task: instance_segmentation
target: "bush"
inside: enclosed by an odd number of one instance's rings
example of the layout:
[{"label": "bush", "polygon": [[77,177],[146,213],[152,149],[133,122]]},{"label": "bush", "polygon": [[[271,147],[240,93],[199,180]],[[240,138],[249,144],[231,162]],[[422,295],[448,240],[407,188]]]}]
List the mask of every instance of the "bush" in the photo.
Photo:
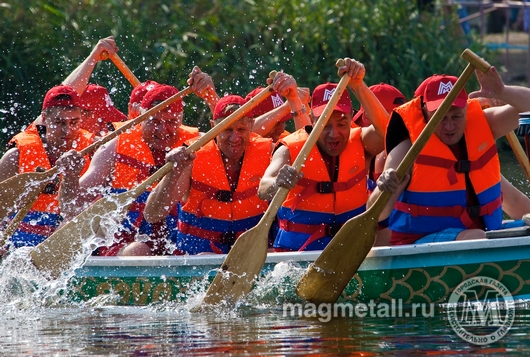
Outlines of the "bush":
[{"label": "bush", "polygon": [[[0,37],[2,56],[0,63],[2,90],[0,95],[1,145],[28,124],[39,114],[42,98],[49,88],[60,83],[88,54],[99,39],[113,34],[120,48],[119,55],[141,81],[148,79],[183,87],[188,74],[195,64],[212,76],[220,95],[228,92],[244,95],[259,85],[264,85],[270,70],[283,70],[295,76],[300,86],[314,87],[324,81],[338,81],[334,64],[336,59],[347,56],[360,60],[367,68],[366,82],[370,85],[381,81],[393,84],[409,97],[424,78],[435,73],[459,74],[466,63],[458,57],[465,46],[454,25],[441,30],[442,18],[436,14],[418,14],[415,2],[401,0],[358,0],[347,5],[343,2],[316,0],[297,2],[275,0],[253,1],[197,1],[181,0],[158,2],[134,0],[123,1],[113,0],[103,2],[88,0],[73,2],[63,0],[47,1],[32,0],[0,4],[0,13],[4,21]],[[131,87],[109,60],[97,65],[91,81],[108,87],[116,106],[125,112]],[[206,105],[192,95],[187,100],[185,123],[206,129],[210,114]],[[459,24],[446,19],[444,23]],[[483,48],[475,47],[475,51],[480,52]]]}]

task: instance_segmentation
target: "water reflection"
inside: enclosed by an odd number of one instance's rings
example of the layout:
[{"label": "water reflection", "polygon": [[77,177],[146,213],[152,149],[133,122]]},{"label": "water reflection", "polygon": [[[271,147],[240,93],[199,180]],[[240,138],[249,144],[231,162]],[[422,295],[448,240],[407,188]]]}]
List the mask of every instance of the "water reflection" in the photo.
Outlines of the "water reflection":
[{"label": "water reflection", "polygon": [[316,319],[303,319],[283,318],[280,309],[259,309],[244,307],[233,313],[223,313],[193,314],[181,306],[166,304],[164,306],[89,308],[81,306],[61,309],[55,308],[25,313],[3,313],[1,319],[0,338],[2,355],[131,355],[135,356],[168,355],[208,356],[221,354],[257,356],[312,355],[332,356],[345,355],[373,356],[385,354],[400,356],[409,355],[504,355],[508,354],[521,355],[530,351],[527,345],[529,310],[519,311],[517,321],[511,332],[500,342],[482,348],[466,343],[458,338],[449,326],[443,312],[430,319],[418,318],[410,319],[338,318],[324,324]]}]

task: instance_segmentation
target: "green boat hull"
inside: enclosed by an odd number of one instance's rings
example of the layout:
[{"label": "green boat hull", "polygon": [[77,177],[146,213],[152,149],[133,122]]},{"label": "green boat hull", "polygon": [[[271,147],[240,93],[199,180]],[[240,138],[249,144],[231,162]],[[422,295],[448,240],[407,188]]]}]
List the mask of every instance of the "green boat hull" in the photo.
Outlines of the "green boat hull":
[{"label": "green boat hull", "polygon": [[[461,283],[470,277],[483,276],[493,278],[504,284],[516,299],[530,299],[530,247],[530,237],[502,239],[443,243],[401,247],[379,247],[372,250],[342,294],[340,301],[369,303],[373,301],[390,303],[397,301],[405,305],[419,303],[446,303],[450,294]],[[84,301],[103,296],[113,295],[117,305],[145,305],[160,301],[185,301],[191,296],[195,296],[209,284],[225,257],[224,255],[207,256],[115,258],[90,258],[83,267],[77,270],[69,288],[72,300]],[[261,290],[260,299],[293,302],[302,301],[294,294],[297,277],[321,252],[297,252],[293,253],[270,253],[262,272],[262,278],[269,286]],[[288,274],[274,281],[266,278],[278,264],[288,262],[298,274]]]}]

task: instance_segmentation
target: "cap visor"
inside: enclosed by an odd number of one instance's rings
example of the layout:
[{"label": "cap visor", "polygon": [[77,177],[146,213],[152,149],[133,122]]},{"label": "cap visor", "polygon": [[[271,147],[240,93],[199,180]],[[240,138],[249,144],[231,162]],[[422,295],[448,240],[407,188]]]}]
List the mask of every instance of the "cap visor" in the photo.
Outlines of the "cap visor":
[{"label": "cap visor", "polygon": [[[351,114],[351,107],[345,105],[337,104],[334,109],[334,111],[338,111],[348,115]],[[323,112],[326,105],[322,105],[312,109],[313,114],[315,117],[319,117],[322,113]]]},{"label": "cap visor", "polygon": [[[438,108],[442,103],[444,99],[439,99],[437,100],[425,103],[428,111],[434,111],[438,109]],[[456,98],[452,105],[460,108],[464,108],[465,107],[467,103],[467,99],[463,98]]]}]

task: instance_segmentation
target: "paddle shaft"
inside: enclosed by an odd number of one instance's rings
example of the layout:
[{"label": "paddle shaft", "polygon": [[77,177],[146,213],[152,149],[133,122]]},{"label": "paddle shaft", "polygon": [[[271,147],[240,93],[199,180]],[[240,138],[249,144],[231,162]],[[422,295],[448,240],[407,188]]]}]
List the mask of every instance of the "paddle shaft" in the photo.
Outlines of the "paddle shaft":
[{"label": "paddle shaft", "polygon": [[104,51],[101,55],[105,59],[110,57],[111,60],[115,65],[122,73],[131,84],[134,88],[135,87],[141,84],[141,83],[131,70],[128,67],[118,55],[117,53],[113,53],[115,54],[109,56],[108,52]]},{"label": "paddle shaft", "polygon": [[530,164],[528,158],[517,137],[513,131],[506,135],[506,137],[515,155],[517,160],[519,163],[528,181],[530,181]]},{"label": "paddle shaft", "polygon": [[[155,106],[136,118],[128,122],[112,132],[80,151],[81,156],[87,155],[96,150],[103,145],[152,116],[166,107],[178,100],[180,100],[192,92],[191,87],[187,87]],[[24,200],[25,201],[24,206],[21,207],[9,225],[3,232],[0,238],[0,248],[4,245],[7,239],[12,236],[28,212],[35,202],[42,191],[49,181],[47,180],[38,184],[33,191],[33,195],[29,194],[27,196]],[[56,166],[47,171],[48,177],[51,178],[55,176],[58,172],[58,167]]]},{"label": "paddle shaft", "polygon": [[[377,231],[377,221],[392,195],[384,190],[376,200],[373,206],[363,213],[347,221],[333,238],[320,255],[304,274],[297,285],[296,293],[303,298],[314,303],[334,303],[338,298],[363,261],[373,245]],[[484,72],[490,68],[489,64],[469,50],[465,50],[462,55],[469,63],[453,87],[403,159],[396,170],[398,176],[401,181],[405,175],[409,171],[417,157],[426,144],[464,86],[467,81],[472,75],[475,67]]]},{"label": "paddle shaft", "polygon": [[[255,278],[261,270],[266,259],[268,242],[268,233],[278,211],[289,192],[288,188],[280,187],[274,196],[267,209],[256,226],[242,234],[231,248],[220,269],[214,279],[200,305],[195,311],[199,311],[202,305],[215,306],[226,300],[234,301],[243,297],[250,292]],[[292,165],[295,169],[299,173],[328,121],[349,82],[350,78],[346,73],[342,77],[332,96],[326,106]],[[337,66],[343,65],[343,60],[338,60]]]}]

